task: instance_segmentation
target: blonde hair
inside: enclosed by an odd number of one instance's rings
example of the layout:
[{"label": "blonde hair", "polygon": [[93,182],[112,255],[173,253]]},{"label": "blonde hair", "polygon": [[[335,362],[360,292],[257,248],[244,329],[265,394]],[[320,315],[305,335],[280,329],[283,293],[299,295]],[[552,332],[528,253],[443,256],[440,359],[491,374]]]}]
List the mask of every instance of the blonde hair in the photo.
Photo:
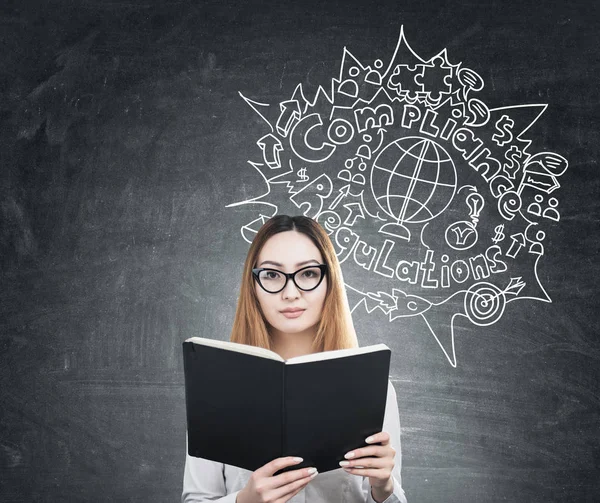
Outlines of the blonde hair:
[{"label": "blonde hair", "polygon": [[229,341],[271,349],[271,338],[256,293],[252,270],[256,265],[260,251],[269,238],[278,233],[288,231],[296,231],[308,236],[319,250],[327,267],[327,290],[316,336],[312,344],[311,352],[318,352],[359,347],[352,320],[341,268],[331,240],[324,229],[312,218],[300,216],[276,215],[262,225],[252,242],[245,261],[239,296],[231,334]]}]

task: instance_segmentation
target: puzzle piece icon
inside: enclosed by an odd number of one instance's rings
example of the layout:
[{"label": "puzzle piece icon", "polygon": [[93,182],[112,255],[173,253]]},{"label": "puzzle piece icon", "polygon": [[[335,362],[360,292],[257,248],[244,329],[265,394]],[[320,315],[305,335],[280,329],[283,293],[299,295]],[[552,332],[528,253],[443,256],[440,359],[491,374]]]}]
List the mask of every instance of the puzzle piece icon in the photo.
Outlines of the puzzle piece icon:
[{"label": "puzzle piece icon", "polygon": [[444,96],[451,94],[451,87],[452,67],[448,64],[440,57],[436,57],[426,64],[423,69],[423,73],[415,78],[415,81],[423,87],[423,91],[418,94],[431,104],[438,104]]},{"label": "puzzle piece icon", "polygon": [[407,65],[400,64],[395,67],[393,72],[390,76],[387,83],[387,87],[398,94],[398,96],[409,99],[416,99],[419,93],[423,93],[423,85],[417,82],[417,77],[422,77],[424,69],[424,65],[416,65],[414,68]]}]

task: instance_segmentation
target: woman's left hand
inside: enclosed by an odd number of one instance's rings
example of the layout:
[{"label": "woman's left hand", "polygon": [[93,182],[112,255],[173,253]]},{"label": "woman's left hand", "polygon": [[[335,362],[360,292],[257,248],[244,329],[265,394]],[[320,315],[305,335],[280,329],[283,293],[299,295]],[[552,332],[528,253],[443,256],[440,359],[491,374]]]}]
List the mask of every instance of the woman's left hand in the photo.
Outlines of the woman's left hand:
[{"label": "woman's left hand", "polygon": [[392,471],[395,464],[394,458],[396,451],[390,444],[390,435],[386,432],[382,431],[367,438],[366,443],[381,443],[381,445],[372,445],[365,447],[355,449],[345,454],[346,461],[341,461],[340,464],[349,473],[361,476],[365,476],[369,478],[370,485],[374,489],[391,493],[393,486]]}]

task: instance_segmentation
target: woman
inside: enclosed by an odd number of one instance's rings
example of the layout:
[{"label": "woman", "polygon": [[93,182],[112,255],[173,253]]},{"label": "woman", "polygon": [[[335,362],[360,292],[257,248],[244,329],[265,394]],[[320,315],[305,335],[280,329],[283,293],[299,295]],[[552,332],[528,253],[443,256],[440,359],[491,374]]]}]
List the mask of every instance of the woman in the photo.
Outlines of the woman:
[{"label": "woman", "polygon": [[[246,260],[230,341],[271,349],[285,359],[317,352],[358,347],[344,286],[341,268],[329,237],[320,225],[311,218],[300,216],[275,215],[262,226],[252,242]],[[292,470],[273,476],[279,469],[299,463],[299,458],[285,457],[275,459],[253,472],[229,465],[186,455],[182,502],[217,501],[224,503],[260,503],[264,502],[319,503],[343,502],[348,503],[406,503],[401,483],[400,425],[395,390],[389,380],[383,430],[369,438],[370,444],[346,454],[343,468],[319,474],[307,468]]]}]

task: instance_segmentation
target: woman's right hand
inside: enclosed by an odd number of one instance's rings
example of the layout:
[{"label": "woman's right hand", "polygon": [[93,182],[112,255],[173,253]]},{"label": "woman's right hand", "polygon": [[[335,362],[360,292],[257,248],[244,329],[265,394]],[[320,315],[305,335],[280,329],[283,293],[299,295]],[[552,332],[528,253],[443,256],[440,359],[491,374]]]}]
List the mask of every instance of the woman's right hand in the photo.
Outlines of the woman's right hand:
[{"label": "woman's right hand", "polygon": [[[251,476],[246,485],[238,494],[236,499],[236,503],[285,503],[304,488],[318,473],[315,468],[304,468],[296,470],[292,470],[273,476],[274,473],[281,469],[298,463],[302,461],[300,458],[288,457],[277,458],[254,471]],[[309,473],[309,470],[314,470],[314,473]]]}]

